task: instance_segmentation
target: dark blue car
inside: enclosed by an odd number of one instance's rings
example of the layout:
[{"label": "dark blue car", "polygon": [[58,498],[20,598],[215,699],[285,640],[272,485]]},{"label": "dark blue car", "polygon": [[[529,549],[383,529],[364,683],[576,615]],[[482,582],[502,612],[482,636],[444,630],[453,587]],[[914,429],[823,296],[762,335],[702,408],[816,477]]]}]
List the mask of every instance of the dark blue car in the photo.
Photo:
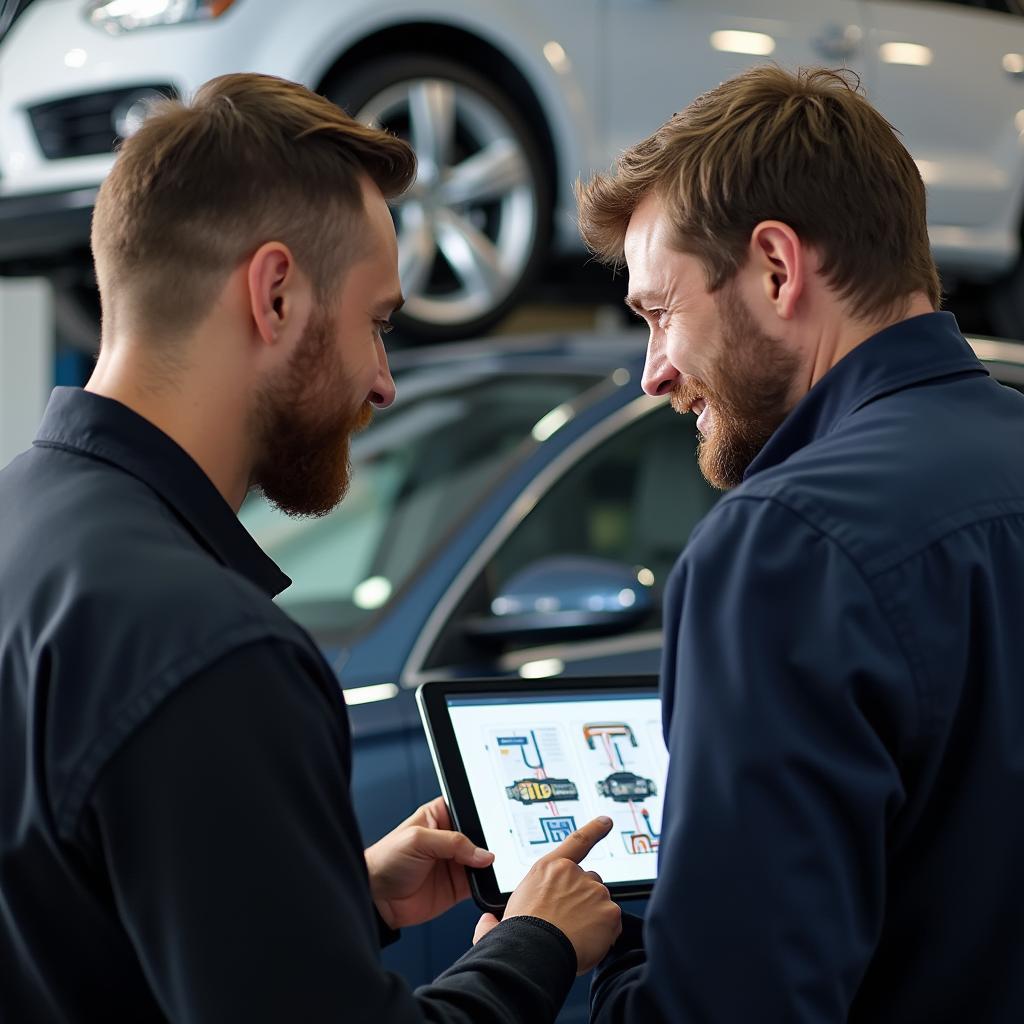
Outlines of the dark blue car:
[{"label": "dark blue car", "polygon": [[[392,359],[399,400],[353,443],[353,485],[341,507],[321,520],[289,520],[259,500],[245,505],[241,517],[262,546],[295,581],[279,603],[316,636],[345,689],[355,739],[354,800],[366,842],[372,842],[439,791],[412,697],[417,684],[429,678],[469,676],[552,678],[568,674],[657,673],[660,662],[660,588],[691,530],[717,499],[697,469],[695,422],[639,390],[646,338],[641,333],[607,337],[584,335],[501,341],[401,353]],[[432,978],[466,950],[478,912],[466,904],[433,923],[406,931],[384,960],[416,986]],[[995,376],[1019,387],[1024,385],[1024,345],[980,339],[972,342]],[[560,1020],[586,1020],[586,984],[578,982]]]}]

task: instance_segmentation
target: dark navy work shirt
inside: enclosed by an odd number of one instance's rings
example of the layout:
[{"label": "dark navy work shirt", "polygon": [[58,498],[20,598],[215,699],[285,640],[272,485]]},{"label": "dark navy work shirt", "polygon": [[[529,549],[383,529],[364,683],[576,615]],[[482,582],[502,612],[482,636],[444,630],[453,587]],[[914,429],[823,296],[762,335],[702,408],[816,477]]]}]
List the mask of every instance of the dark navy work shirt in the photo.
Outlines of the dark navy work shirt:
[{"label": "dark navy work shirt", "polygon": [[546,923],[522,916],[501,924],[432,985],[413,993],[379,961],[379,924],[369,893],[363,849],[349,794],[351,752],[347,718],[338,683],[310,639],[270,599],[290,582],[258,548],[198,465],[166,435],[121,404],[80,390],[57,389],[33,447],[0,473],[0,1019],[6,1024],[173,1021],[177,1024],[495,1022],[553,1019],[575,976],[576,956],[564,934]]},{"label": "dark navy work shirt", "polygon": [[602,969],[592,992],[597,1024],[840,1024],[979,1024],[1024,1022],[1024,396],[993,381],[962,337],[951,314],[915,316],[866,340],[829,371],[798,404],[751,465],[743,483],[723,498],[697,528],[670,578],[665,602],[664,723],[670,758],[657,882],[639,949],[635,921]]}]

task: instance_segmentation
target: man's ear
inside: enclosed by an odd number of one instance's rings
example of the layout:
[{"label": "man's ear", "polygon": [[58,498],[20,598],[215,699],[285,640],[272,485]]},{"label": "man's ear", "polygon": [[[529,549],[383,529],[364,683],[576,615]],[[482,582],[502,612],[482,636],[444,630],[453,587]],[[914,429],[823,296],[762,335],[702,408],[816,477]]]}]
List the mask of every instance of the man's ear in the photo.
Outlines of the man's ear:
[{"label": "man's ear", "polygon": [[780,318],[788,320],[794,315],[798,301],[805,288],[808,252],[794,230],[785,223],[778,221],[763,221],[756,226],[751,236],[749,257],[751,266],[759,276],[764,296]]},{"label": "man's ear", "polygon": [[263,244],[249,260],[247,278],[251,313],[256,333],[264,345],[272,346],[288,340],[291,334],[304,325],[308,314],[308,290],[289,248],[281,242],[272,241]]}]

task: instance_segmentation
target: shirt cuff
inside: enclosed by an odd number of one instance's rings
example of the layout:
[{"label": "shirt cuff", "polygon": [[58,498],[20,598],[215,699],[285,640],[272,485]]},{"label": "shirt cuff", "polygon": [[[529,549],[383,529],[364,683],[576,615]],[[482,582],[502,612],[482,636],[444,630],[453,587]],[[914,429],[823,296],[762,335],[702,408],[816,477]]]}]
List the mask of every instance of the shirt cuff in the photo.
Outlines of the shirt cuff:
[{"label": "shirt cuff", "polygon": [[528,915],[516,915],[500,923],[494,932],[502,931],[507,933],[513,930],[517,931],[539,929],[545,931],[554,937],[565,955],[565,963],[571,970],[573,978],[578,970],[578,961],[575,949],[565,934],[557,927],[546,920]]},{"label": "shirt cuff", "polygon": [[624,955],[644,950],[643,930],[644,924],[644,918],[629,913],[623,912],[621,916],[622,929],[619,936],[600,965],[599,970],[606,964]]}]

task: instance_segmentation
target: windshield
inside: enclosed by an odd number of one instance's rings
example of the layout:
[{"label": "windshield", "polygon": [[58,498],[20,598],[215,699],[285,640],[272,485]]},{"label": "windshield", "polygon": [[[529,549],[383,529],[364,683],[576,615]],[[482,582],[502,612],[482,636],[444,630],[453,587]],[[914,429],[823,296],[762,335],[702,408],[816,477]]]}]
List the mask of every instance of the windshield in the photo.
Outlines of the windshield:
[{"label": "windshield", "polygon": [[397,376],[399,399],[394,408],[378,413],[370,427],[352,442],[352,487],[340,506],[322,519],[289,519],[257,494],[248,496],[239,517],[262,548],[294,581],[277,602],[314,633],[347,633],[365,623],[416,571],[433,546],[509,467],[515,449],[533,436],[547,436],[542,421],[601,380],[596,375],[524,374],[504,373],[496,366],[455,373],[452,368],[417,370]]}]

